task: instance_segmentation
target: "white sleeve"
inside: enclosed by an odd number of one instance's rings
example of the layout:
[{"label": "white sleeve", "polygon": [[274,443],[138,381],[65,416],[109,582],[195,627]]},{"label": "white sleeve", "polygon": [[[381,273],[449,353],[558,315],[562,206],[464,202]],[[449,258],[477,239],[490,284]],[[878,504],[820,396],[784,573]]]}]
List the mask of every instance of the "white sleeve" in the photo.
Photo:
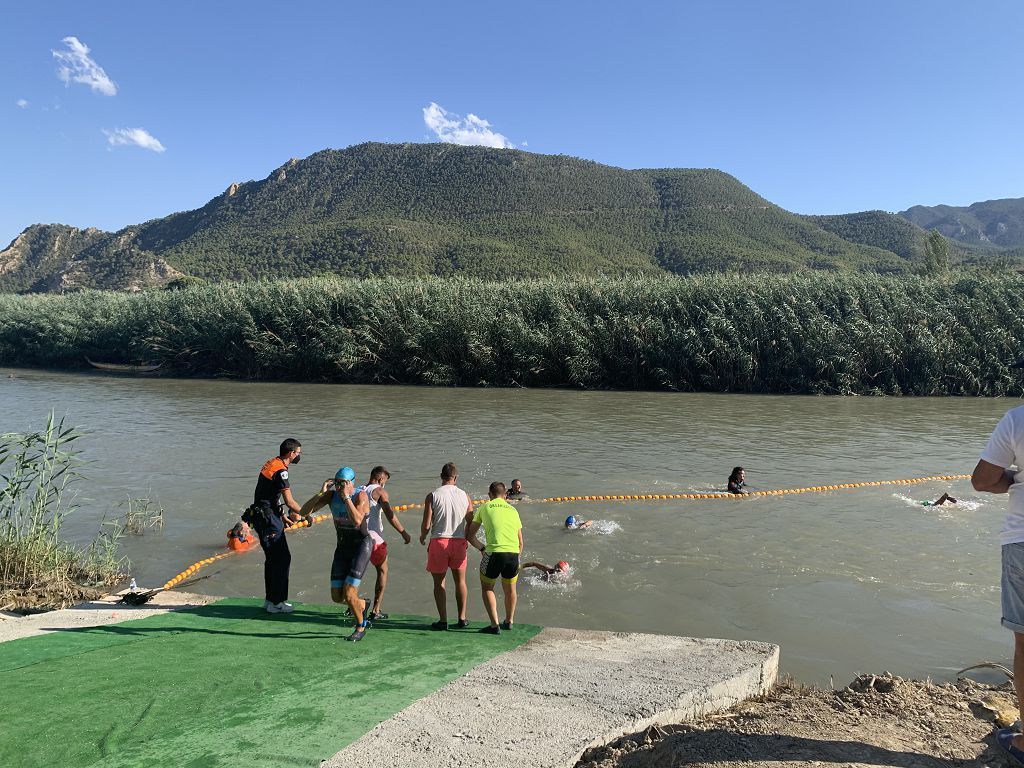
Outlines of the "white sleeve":
[{"label": "white sleeve", "polygon": [[997,425],[989,439],[988,443],[981,455],[980,459],[994,465],[1005,469],[1013,465],[1021,466],[1017,456],[1014,423],[1012,411],[1006,413]]}]

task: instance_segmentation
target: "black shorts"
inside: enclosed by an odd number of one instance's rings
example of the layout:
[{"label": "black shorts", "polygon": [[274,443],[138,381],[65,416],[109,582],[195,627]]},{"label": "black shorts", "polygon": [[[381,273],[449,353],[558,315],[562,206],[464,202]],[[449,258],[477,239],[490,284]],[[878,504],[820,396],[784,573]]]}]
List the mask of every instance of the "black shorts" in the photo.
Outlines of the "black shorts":
[{"label": "black shorts", "polygon": [[500,576],[505,583],[514,583],[518,577],[519,569],[519,552],[495,552],[489,553],[485,552],[481,560],[480,569],[480,577],[483,584],[493,585]]},{"label": "black shorts", "polygon": [[369,562],[373,548],[373,541],[371,537],[355,529],[340,529],[337,531],[338,539],[331,569],[331,589],[342,588],[347,585],[358,586],[361,581]]}]

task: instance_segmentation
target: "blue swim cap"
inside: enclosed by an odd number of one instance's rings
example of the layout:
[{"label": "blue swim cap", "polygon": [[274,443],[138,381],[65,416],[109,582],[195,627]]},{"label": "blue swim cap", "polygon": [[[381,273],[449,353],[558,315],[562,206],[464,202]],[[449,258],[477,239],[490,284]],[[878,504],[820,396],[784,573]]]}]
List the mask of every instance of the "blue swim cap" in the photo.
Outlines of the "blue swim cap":
[{"label": "blue swim cap", "polygon": [[565,528],[571,528],[575,526],[577,521],[575,516],[570,515],[566,518],[565,523]]},{"label": "blue swim cap", "polygon": [[335,479],[339,479],[347,481],[353,481],[356,475],[353,469],[347,466],[339,469],[335,475]]}]

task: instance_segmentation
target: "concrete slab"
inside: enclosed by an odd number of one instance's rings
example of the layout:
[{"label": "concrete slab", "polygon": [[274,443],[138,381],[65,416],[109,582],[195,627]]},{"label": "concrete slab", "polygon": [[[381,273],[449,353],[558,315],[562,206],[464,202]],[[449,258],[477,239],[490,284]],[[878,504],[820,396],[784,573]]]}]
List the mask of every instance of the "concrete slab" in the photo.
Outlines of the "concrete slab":
[{"label": "concrete slab", "polygon": [[83,628],[117,623],[146,617],[175,610],[180,610],[216,602],[217,597],[177,591],[165,591],[155,595],[152,601],[142,606],[130,606],[117,603],[123,591],[95,601],[83,603],[66,609],[9,618],[0,621],[0,643],[62,630]]},{"label": "concrete slab", "polygon": [[655,724],[678,722],[727,707],[768,690],[777,677],[779,646],[754,642],[546,628],[528,643],[480,665],[461,678],[406,708],[328,760],[325,768],[361,767],[443,768],[461,766],[504,768],[574,766],[586,749]]}]

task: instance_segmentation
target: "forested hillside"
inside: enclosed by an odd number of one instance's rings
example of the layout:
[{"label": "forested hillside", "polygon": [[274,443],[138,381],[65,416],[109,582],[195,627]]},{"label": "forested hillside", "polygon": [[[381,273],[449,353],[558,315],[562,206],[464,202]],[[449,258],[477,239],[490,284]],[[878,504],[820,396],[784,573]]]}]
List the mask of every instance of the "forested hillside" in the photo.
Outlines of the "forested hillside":
[{"label": "forested hillside", "polygon": [[925,233],[895,217],[872,212],[841,217],[806,217],[792,214],[755,194],[733,177],[713,169],[620,169],[570,157],[437,143],[404,145],[369,143],[289,161],[262,180],[232,185],[202,207],[108,233],[64,227],[33,226],[0,255],[0,291],[61,291],[89,287],[128,288],[164,283],[184,275],[214,281],[325,275],[352,276],[390,275],[415,276],[458,274],[495,280],[561,275],[683,274],[712,271],[796,271],[810,268],[888,272],[908,272]]}]

